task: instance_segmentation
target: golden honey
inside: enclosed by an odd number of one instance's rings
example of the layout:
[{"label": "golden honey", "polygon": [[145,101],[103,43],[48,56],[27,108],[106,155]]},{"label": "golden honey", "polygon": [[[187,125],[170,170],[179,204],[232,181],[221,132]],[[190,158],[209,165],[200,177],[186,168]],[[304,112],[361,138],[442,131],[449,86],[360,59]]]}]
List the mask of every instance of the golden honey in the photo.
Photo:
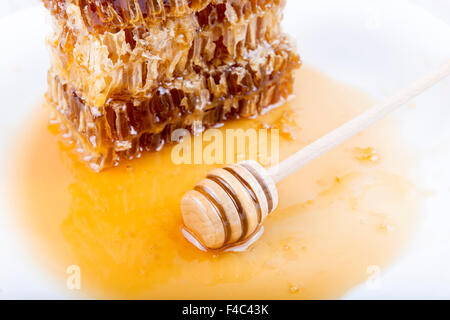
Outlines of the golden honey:
[{"label": "golden honey", "polygon": [[[385,120],[320,158],[279,184],[280,206],[265,222],[265,233],[246,252],[209,253],[198,250],[183,237],[180,204],[182,195],[204,177],[215,166],[201,165],[175,165],[171,159],[171,147],[164,148],[161,152],[145,154],[140,158],[100,173],[94,173],[69,152],[70,147],[59,144],[53,127],[48,128],[45,111],[32,119],[31,129],[18,147],[22,150],[14,163],[17,196],[22,205],[18,219],[25,238],[29,241],[30,253],[60,284],[69,294],[78,294],[82,297],[121,298],[196,299],[301,299],[338,298],[354,286],[367,280],[375,266],[381,268],[394,261],[411,234],[420,209],[420,198],[407,175],[413,164],[398,134],[393,120]],[[354,88],[338,83],[306,65],[297,75],[295,99],[259,118],[230,122],[220,129],[241,128],[280,128],[280,158],[285,158],[373,105],[373,100]],[[67,267],[79,266],[81,274],[81,291],[66,289]]]}]

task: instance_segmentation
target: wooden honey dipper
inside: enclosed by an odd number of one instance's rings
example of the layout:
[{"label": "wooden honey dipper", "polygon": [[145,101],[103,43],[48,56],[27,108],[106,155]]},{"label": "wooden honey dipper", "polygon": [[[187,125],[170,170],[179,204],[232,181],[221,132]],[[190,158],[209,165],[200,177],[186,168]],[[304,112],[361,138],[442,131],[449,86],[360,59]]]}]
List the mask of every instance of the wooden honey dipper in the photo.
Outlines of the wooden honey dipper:
[{"label": "wooden honey dipper", "polygon": [[193,190],[187,192],[182,199],[181,207],[185,230],[206,249],[217,250],[242,244],[258,232],[269,214],[275,210],[278,204],[278,195],[276,184],[318,157],[359,133],[374,123],[434,85],[450,74],[450,60],[436,70],[382,103],[376,105],[367,111],[304,148],[277,165],[267,170],[255,161],[248,161],[238,164],[211,171],[204,180],[200,181]]}]

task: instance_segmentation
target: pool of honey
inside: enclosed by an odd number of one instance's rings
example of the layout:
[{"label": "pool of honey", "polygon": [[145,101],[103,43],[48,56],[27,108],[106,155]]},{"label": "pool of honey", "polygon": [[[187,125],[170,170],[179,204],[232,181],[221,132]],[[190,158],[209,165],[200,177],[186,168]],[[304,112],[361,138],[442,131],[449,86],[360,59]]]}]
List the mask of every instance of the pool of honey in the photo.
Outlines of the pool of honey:
[{"label": "pool of honey", "polygon": [[[53,127],[48,125],[48,115],[41,109],[19,145],[20,151],[13,171],[22,208],[19,218],[20,227],[29,243],[30,255],[61,284],[61,288],[72,294],[66,287],[67,267],[74,265],[79,266],[81,273],[81,290],[75,292],[84,297],[120,298],[251,299],[304,299],[337,298],[373,275],[374,266],[382,269],[396,258],[408,239],[415,224],[420,204],[415,188],[408,180],[411,160],[396,131],[395,121],[387,119],[383,121],[320,158],[279,184],[280,206],[266,221],[264,235],[244,253],[214,253],[202,252],[186,241],[181,232],[180,200],[183,194],[194,186],[214,165],[175,165],[171,159],[171,147],[100,173],[93,172],[77,161],[56,138]],[[333,80],[313,68],[306,66],[297,74],[296,97],[288,103],[257,119],[235,121],[222,128],[253,128],[268,127],[280,129],[280,157],[284,158],[371,106],[374,102],[368,96],[354,88]]]}]

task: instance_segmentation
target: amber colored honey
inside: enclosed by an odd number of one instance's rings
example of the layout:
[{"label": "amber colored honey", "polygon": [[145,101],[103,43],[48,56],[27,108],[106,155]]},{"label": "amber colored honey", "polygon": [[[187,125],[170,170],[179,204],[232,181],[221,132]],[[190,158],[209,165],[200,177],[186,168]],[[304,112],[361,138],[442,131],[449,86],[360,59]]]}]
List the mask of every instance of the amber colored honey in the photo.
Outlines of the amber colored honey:
[{"label": "amber colored honey", "polygon": [[[67,290],[65,270],[71,265],[80,266],[82,288],[77,294],[86,297],[121,298],[177,298],[236,299],[245,298],[290,299],[337,298],[356,285],[368,280],[375,266],[383,267],[393,262],[411,233],[419,210],[418,197],[407,176],[410,161],[399,137],[393,120],[385,120],[312,163],[279,185],[280,207],[265,223],[265,233],[247,252],[216,254],[201,252],[185,240],[180,232],[182,223],[179,205],[182,195],[204,177],[210,166],[190,165],[176,166],[171,160],[171,147],[97,174],[78,162],[57,140],[53,128],[48,126],[46,113],[41,110],[20,146],[20,158],[16,163],[19,198],[24,205],[19,216],[23,234],[30,244],[30,255]],[[311,68],[305,66],[298,74],[296,85],[296,99],[260,118],[229,123],[224,128],[256,128],[267,126],[281,129],[281,158],[285,157],[358,114],[374,103],[366,95],[351,87],[339,83]]]}]

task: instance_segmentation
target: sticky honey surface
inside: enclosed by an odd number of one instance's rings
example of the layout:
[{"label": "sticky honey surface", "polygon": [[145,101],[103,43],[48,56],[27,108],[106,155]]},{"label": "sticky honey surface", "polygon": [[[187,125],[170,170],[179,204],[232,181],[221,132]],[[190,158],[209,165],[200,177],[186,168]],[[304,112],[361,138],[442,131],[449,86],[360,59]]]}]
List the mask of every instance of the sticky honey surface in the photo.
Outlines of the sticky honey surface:
[{"label": "sticky honey surface", "polygon": [[[203,253],[186,241],[181,232],[180,198],[217,165],[174,165],[171,156],[171,147],[103,172],[95,173],[79,162],[55,137],[55,128],[48,125],[48,115],[41,109],[19,145],[20,151],[13,170],[16,195],[22,205],[18,218],[22,233],[29,244],[30,255],[65,288],[68,266],[79,266],[81,273],[81,289],[75,293],[85,297],[124,298],[240,299],[299,299],[338,298],[354,286],[367,280],[377,270],[394,261],[411,234],[420,208],[417,193],[408,178],[410,159],[396,131],[393,120],[385,120],[320,158],[279,184],[280,205],[273,215],[267,219],[263,236],[244,253]],[[306,66],[297,75],[295,99],[259,118],[228,123],[221,129],[270,127],[280,129],[280,158],[286,157],[357,115],[373,104],[371,99],[354,88],[341,84]]]}]

